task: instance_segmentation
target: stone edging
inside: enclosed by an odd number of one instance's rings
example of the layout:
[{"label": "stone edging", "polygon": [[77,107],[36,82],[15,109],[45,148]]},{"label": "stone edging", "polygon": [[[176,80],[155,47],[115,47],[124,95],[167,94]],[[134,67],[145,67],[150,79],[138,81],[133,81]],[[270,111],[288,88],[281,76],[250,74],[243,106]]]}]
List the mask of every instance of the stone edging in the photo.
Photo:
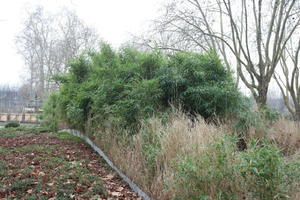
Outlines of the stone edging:
[{"label": "stone edging", "polygon": [[132,181],[123,173],[116,167],[113,163],[104,153],[99,147],[86,136],[84,134],[77,130],[71,129],[64,129],[59,131],[60,132],[67,132],[75,136],[79,137],[89,144],[106,162],[114,171],[116,171],[119,176],[129,185],[131,189],[135,192],[141,197],[145,200],[151,200],[151,198],[144,192]]}]

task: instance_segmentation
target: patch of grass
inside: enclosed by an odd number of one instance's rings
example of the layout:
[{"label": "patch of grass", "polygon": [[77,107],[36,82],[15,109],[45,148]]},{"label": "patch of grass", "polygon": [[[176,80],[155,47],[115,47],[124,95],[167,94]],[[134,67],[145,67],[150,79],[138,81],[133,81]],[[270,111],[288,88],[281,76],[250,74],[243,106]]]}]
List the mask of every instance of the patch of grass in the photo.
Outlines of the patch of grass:
[{"label": "patch of grass", "polygon": [[67,168],[65,164],[63,167],[58,170],[63,171],[63,173],[55,179],[56,184],[57,188],[57,197],[62,198],[69,197],[73,192],[76,188],[79,174],[77,174],[72,170],[68,169],[68,166]]},{"label": "patch of grass", "polygon": [[0,154],[2,154],[6,152],[6,149],[5,148],[0,146]]},{"label": "patch of grass", "polygon": [[33,168],[29,166],[27,167],[26,168],[22,170],[22,174],[26,176],[29,175],[30,175],[31,171],[32,173]]},{"label": "patch of grass", "polygon": [[19,180],[14,182],[11,186],[9,190],[12,191],[19,191],[23,192],[28,190],[28,188],[29,190],[33,182],[33,179],[31,178],[27,178],[25,179]]},{"label": "patch of grass", "polygon": [[45,166],[49,168],[54,168],[63,164],[65,163],[63,162],[67,162],[65,160],[59,157],[48,157],[44,158],[40,158],[39,160],[45,160],[46,158]]},{"label": "patch of grass", "polygon": [[25,135],[35,135],[44,132],[49,132],[49,129],[46,128],[41,126],[35,125],[22,125],[18,127],[12,127],[4,128],[0,129],[0,137],[15,137]]},{"label": "patch of grass", "polygon": [[96,181],[99,177],[97,175],[93,174],[86,174],[82,175],[79,179],[79,183],[84,184],[91,184]]},{"label": "patch of grass", "polygon": [[84,197],[89,198],[94,195],[99,194],[105,195],[107,194],[105,186],[104,186],[102,181],[98,175],[94,174],[90,174],[89,170],[83,167],[82,164],[85,160],[81,160],[79,161],[65,162],[58,168],[58,172],[59,171],[65,172],[60,174],[60,176],[55,177],[54,181],[57,183],[58,192],[57,196],[60,198],[64,198],[69,196],[75,189],[79,187],[87,189],[86,186],[88,186],[93,185],[89,189],[82,194]]},{"label": "patch of grass", "polygon": [[[102,196],[107,197],[107,193],[108,194],[104,185],[102,181],[103,180],[98,179],[94,181],[92,186],[83,196],[86,198],[88,198],[92,196],[95,197],[97,195],[104,195]],[[99,197],[95,199],[101,198]]]},{"label": "patch of grass", "polygon": [[38,198],[34,193],[33,195],[29,196],[27,200],[34,200]]},{"label": "patch of grass", "polygon": [[300,133],[299,122],[289,120],[285,119],[279,119],[273,124],[271,128],[271,132],[270,137],[269,135],[270,140],[274,140],[285,155],[292,155],[296,153],[300,148]]},{"label": "patch of grass", "polygon": [[0,129],[0,137],[16,137],[21,135],[21,134],[16,132],[16,128],[4,128],[6,129],[2,128],[4,129]]},{"label": "patch of grass", "polygon": [[41,152],[46,152],[48,153],[53,151],[55,147],[56,146],[42,145],[44,146],[38,145],[29,145],[27,146],[17,147],[11,150],[11,152],[15,153],[17,152],[21,152],[28,153],[36,151]]},{"label": "patch of grass", "polygon": [[15,130],[20,131],[22,131],[28,134],[28,133],[32,134],[36,134],[45,132],[49,132],[51,131],[47,128],[42,126],[34,125],[23,125]]},{"label": "patch of grass", "polygon": [[102,182],[97,182],[99,183],[95,183],[92,188],[92,192],[95,194],[105,194],[106,196],[106,193],[107,195],[106,190]]},{"label": "patch of grass", "polygon": [[76,142],[80,142],[84,141],[80,138],[76,136],[74,136],[66,132],[59,132],[55,133],[51,134],[51,135],[63,140],[70,140]]},{"label": "patch of grass", "polygon": [[4,161],[0,161],[0,178],[5,176],[6,174],[6,163]]},{"label": "patch of grass", "polygon": [[64,163],[60,168],[61,171],[65,172],[67,172],[61,175],[65,178],[62,179],[67,179],[69,178],[74,179],[78,179],[82,176],[89,173],[89,170],[83,167],[82,164],[85,161],[73,161],[69,162],[64,162]]}]

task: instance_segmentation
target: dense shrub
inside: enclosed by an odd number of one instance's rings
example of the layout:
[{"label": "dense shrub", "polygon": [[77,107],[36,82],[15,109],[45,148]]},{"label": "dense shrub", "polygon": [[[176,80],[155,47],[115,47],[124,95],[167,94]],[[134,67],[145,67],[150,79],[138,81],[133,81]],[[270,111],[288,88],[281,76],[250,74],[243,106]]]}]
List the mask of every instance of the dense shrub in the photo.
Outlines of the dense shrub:
[{"label": "dense shrub", "polygon": [[193,114],[199,114],[205,118],[209,118],[213,116],[223,116],[232,112],[237,108],[240,103],[241,97],[240,93],[237,90],[234,85],[231,72],[224,68],[220,60],[215,53],[211,51],[205,54],[186,53],[178,53],[170,57],[168,64],[160,70],[159,75],[160,85],[164,92],[164,96],[163,100],[165,104],[170,102],[175,104],[179,103],[182,104],[185,110]]},{"label": "dense shrub", "polygon": [[[239,167],[241,175],[247,188],[251,195],[251,198],[262,199],[285,199],[287,195],[290,184],[290,177],[285,176],[291,172],[289,167],[284,164],[285,163],[279,150],[275,146],[268,143],[269,142],[264,142],[258,145],[255,141],[252,141],[249,150],[245,153],[241,153],[241,162]],[[295,170],[295,174],[299,174],[299,170]],[[292,166],[290,162],[289,166]]]},{"label": "dense shrub", "polygon": [[[103,44],[99,53],[94,53],[74,59],[69,64],[69,73],[64,75],[59,75],[55,77],[56,81],[60,82],[60,90],[57,97],[51,97],[46,105],[59,108],[60,119],[67,122],[72,127],[83,129],[88,121],[94,125],[103,128],[111,127],[110,124],[115,128],[119,127],[129,129],[134,132],[138,131],[140,120],[147,118],[155,113],[163,112],[169,108],[172,103],[177,106],[181,105],[185,112],[195,115],[199,114],[205,118],[218,117],[234,113],[239,104],[241,98],[240,94],[234,85],[231,72],[225,69],[216,54],[212,51],[204,54],[198,54],[187,52],[183,52],[172,55],[166,55],[156,51],[148,53],[143,53],[131,48],[124,48],[117,52],[111,49],[109,45]],[[55,116],[46,110],[46,122]],[[51,122],[51,126],[55,126],[55,122]]]},{"label": "dense shrub", "polygon": [[42,120],[43,125],[47,127],[51,130],[56,130],[57,126],[58,118],[60,114],[58,109],[57,107],[59,103],[58,99],[59,97],[57,93],[52,93],[49,97],[47,102],[43,105],[43,116]]},{"label": "dense shrub", "polygon": [[20,123],[15,121],[14,121],[7,123],[5,126],[5,128],[13,128],[21,126],[20,125]]}]

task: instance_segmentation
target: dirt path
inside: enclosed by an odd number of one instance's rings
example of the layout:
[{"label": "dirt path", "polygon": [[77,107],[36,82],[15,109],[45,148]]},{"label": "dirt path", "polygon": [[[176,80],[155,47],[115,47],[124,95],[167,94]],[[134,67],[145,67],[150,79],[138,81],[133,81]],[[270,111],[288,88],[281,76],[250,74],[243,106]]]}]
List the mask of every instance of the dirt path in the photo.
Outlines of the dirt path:
[{"label": "dirt path", "polygon": [[0,199],[82,199],[139,199],[136,194],[109,169],[92,149],[78,138],[69,135],[64,133],[46,133],[33,135],[27,134],[21,136],[22,132],[17,133],[12,131],[9,135],[2,132],[0,134]]}]

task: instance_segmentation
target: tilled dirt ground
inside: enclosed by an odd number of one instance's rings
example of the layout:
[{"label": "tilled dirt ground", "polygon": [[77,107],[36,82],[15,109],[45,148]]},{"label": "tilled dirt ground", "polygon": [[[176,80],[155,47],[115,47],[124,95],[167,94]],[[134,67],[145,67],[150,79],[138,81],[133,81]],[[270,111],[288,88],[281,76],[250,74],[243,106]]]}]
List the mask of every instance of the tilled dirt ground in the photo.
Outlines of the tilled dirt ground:
[{"label": "tilled dirt ground", "polygon": [[16,133],[5,135],[0,133],[0,199],[125,199],[141,199],[123,182],[116,176],[90,147],[78,138],[66,135],[66,133],[42,133],[33,135],[29,134]]}]

